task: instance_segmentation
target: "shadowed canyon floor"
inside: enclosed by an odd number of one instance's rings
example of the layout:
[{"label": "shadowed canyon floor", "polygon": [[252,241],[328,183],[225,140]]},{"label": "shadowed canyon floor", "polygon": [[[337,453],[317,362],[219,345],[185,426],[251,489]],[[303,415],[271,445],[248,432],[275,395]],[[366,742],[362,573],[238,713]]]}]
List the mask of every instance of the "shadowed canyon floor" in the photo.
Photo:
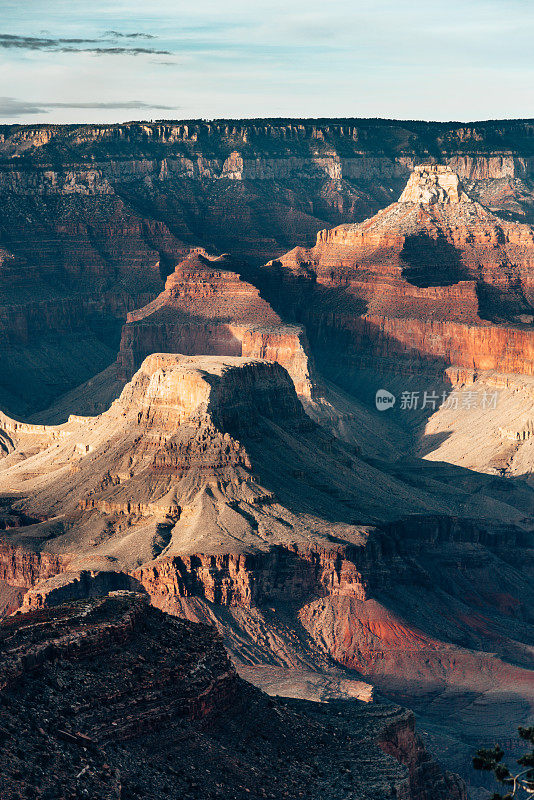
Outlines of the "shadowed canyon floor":
[{"label": "shadowed canyon floor", "polygon": [[[531,227],[498,217],[474,199],[452,169],[429,164],[415,170],[399,200],[369,220],[319,232],[313,249],[298,248],[261,268],[203,251],[167,250],[156,269],[160,288],[151,296],[127,300],[116,318],[129,309],[120,337],[115,330],[116,361],[27,422],[0,415],[1,604],[7,614],[20,603],[29,612],[124,588],[147,593],[153,605],[178,616],[217,626],[242,676],[271,692],[309,700],[371,698],[382,692],[417,710],[426,734],[444,762],[468,778],[476,795],[485,782],[469,770],[470,752],[498,736],[512,738],[516,725],[529,719],[534,701],[532,551],[534,504],[531,484],[532,279],[534,236]],[[453,396],[498,391],[495,406],[454,404]],[[399,398],[392,410],[380,414],[374,407],[375,390],[386,387]],[[402,407],[401,396],[408,390],[419,397],[412,409]],[[434,405],[420,398],[436,390]]]}]

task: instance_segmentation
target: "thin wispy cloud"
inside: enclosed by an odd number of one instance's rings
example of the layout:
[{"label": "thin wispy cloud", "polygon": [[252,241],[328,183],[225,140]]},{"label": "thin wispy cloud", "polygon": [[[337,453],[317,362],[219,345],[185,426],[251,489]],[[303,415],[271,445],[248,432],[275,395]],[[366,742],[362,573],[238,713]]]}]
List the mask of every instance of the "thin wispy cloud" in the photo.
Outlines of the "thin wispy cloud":
[{"label": "thin wispy cloud", "polygon": [[156,36],[149,34],[140,32],[128,33],[120,32],[112,30],[108,30],[103,34],[103,38],[107,37],[111,38],[134,39],[139,39],[152,40],[157,38]]},{"label": "thin wispy cloud", "polygon": [[55,109],[114,110],[169,110],[177,111],[176,107],[158,104],[151,104],[138,100],[121,101],[69,102],[34,102],[8,97],[0,97],[0,117],[15,118],[28,115],[46,114]]},{"label": "thin wispy cloud", "polygon": [[98,38],[86,38],[42,37],[11,34],[0,34],[0,48],[7,50],[11,49],[67,53],[86,52],[96,54],[127,55],[171,55],[171,51],[142,46],[120,45],[112,43],[118,39],[122,40],[126,39],[135,40],[155,39],[156,37],[148,34],[138,33],[121,34],[114,31],[109,31]]}]

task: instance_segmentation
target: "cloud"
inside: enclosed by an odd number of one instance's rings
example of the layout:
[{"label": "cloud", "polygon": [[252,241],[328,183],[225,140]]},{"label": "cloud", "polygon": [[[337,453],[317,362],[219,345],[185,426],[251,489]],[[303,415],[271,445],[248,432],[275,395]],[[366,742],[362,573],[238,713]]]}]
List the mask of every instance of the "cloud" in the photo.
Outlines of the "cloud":
[{"label": "cloud", "polygon": [[128,33],[124,33],[112,30],[110,30],[105,32],[102,36],[102,38],[116,38],[135,39],[139,39],[152,40],[157,38],[156,36],[149,34],[141,32]]},{"label": "cloud", "polygon": [[[108,31],[99,38],[79,38],[39,37],[8,34],[0,34],[0,49],[18,49],[51,52],[86,52],[100,55],[104,54],[119,55],[137,55],[141,54],[158,55],[173,55],[170,51],[149,47],[118,45],[111,43],[117,39],[153,39],[158,38],[149,34],[139,33],[123,34],[113,31]],[[109,46],[102,43],[106,40],[111,40]]]},{"label": "cloud", "polygon": [[0,97],[0,117],[7,118],[15,118],[28,115],[49,113],[48,111],[56,109],[89,109],[122,110],[146,109],[155,110],[176,110],[176,107],[147,103],[138,100],[110,102],[36,102],[20,100],[8,97]]},{"label": "cloud", "polygon": [[[104,47],[82,48],[83,52],[87,52],[99,55],[103,54],[120,55],[137,55],[141,54],[156,55],[173,55],[171,51],[167,50],[160,50],[151,48],[139,47],[124,47],[117,46],[113,47]],[[76,48],[60,48],[59,52],[79,52],[80,49]]]}]

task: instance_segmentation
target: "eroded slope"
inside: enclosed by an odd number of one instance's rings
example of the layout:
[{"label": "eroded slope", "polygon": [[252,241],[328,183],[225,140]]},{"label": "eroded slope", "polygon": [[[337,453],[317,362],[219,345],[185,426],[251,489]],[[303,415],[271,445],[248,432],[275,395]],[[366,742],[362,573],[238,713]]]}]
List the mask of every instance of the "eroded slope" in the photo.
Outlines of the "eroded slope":
[{"label": "eroded slope", "polygon": [[238,677],[213,628],[172,618],[150,607],[139,595],[118,594],[104,600],[87,601],[11,618],[0,625],[0,701],[3,708],[0,749],[0,791],[4,797],[44,798],[55,795],[109,798],[165,797],[202,798],[299,798],[306,792],[310,798],[336,798],[340,792],[357,792],[360,797],[379,799],[386,794],[413,800],[465,798],[465,790],[459,778],[442,772],[423,749],[410,715],[392,707],[352,708],[341,719],[329,710],[322,714],[311,705],[292,708],[268,698]]}]

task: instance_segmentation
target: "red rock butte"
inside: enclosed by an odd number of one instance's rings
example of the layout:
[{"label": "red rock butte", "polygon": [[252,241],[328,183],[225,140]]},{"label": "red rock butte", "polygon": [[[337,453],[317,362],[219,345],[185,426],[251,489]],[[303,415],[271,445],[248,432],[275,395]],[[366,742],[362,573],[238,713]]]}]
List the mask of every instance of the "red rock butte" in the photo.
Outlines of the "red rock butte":
[{"label": "red rock butte", "polygon": [[285,326],[269,304],[261,298],[258,289],[227,268],[233,263],[229,257],[210,258],[207,254],[193,253],[179,263],[167,279],[164,291],[152,302],[139,310],[129,313],[122,334],[118,363],[126,377],[130,377],[150,352],[169,351],[193,355],[211,354],[261,358],[279,363],[287,369],[299,394],[310,398],[312,390],[304,331],[296,326]]},{"label": "red rock butte", "polygon": [[345,349],[341,355],[353,370],[359,364],[375,362],[382,369],[422,370],[427,365],[534,375],[534,344],[531,313],[534,302],[534,231],[527,225],[504,221],[467,196],[457,175],[448,167],[429,165],[416,168],[399,200],[364,222],[320,231],[313,249],[297,248],[266,267],[267,272],[280,264],[288,277],[314,282],[314,288],[299,317],[315,346],[316,331],[321,327],[322,342],[326,336],[343,341]]}]

